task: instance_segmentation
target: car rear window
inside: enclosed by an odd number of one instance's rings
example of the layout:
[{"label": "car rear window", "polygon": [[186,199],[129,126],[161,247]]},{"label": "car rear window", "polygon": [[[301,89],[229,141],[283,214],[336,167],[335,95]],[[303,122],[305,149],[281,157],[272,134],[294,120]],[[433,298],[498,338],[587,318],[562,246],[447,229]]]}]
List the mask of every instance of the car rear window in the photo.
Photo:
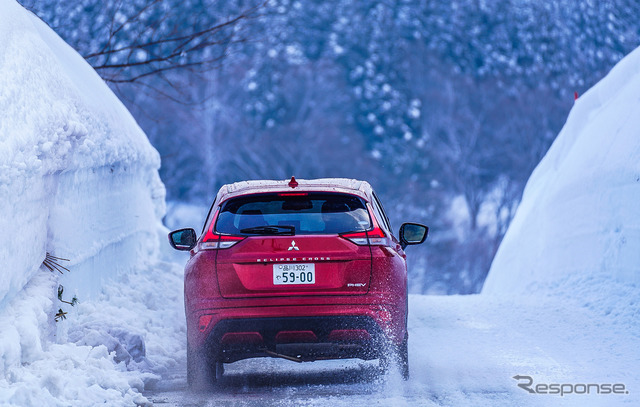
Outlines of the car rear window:
[{"label": "car rear window", "polygon": [[292,234],[335,234],[367,230],[371,228],[371,221],[364,202],[361,198],[354,195],[335,193],[296,193],[286,194],[264,194],[245,196],[234,198],[223,203],[215,227],[216,232],[223,234],[242,235],[264,235],[275,234],[274,229],[267,226],[285,227],[284,231],[292,230]]}]

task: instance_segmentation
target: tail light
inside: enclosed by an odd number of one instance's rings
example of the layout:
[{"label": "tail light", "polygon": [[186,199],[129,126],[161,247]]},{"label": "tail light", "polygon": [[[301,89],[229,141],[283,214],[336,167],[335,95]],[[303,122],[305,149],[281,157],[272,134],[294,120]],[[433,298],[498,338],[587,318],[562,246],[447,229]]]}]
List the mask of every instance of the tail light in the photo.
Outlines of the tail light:
[{"label": "tail light", "polygon": [[225,249],[229,248],[233,246],[244,239],[245,237],[241,236],[225,235],[221,235],[213,233],[208,233],[198,247],[202,250],[210,250]]},{"label": "tail light", "polygon": [[244,239],[244,236],[224,235],[219,234],[214,232],[213,230],[217,217],[219,213],[219,209],[217,209],[212,220],[211,225],[209,229],[206,233],[202,241],[198,247],[201,250],[212,250],[225,249],[229,248],[233,246]]},{"label": "tail light", "polygon": [[350,233],[339,235],[342,237],[358,245],[390,246],[390,240],[379,227],[375,227],[373,230],[369,231]]},{"label": "tail light", "polygon": [[391,246],[391,242],[389,238],[385,235],[384,231],[380,228],[375,216],[371,215],[371,210],[369,207],[369,211],[373,225],[373,227],[371,230],[359,232],[342,234],[340,236],[358,245],[383,246]]}]

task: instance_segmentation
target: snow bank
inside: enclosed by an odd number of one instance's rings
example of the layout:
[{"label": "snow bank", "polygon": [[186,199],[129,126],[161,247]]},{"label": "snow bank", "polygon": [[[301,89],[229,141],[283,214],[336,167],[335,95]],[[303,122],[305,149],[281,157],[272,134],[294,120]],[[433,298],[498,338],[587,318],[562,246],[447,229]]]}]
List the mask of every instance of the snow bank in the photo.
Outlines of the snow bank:
[{"label": "snow bank", "polygon": [[[164,188],[158,176],[159,156],[131,115],[90,66],[41,21],[13,0],[0,0],[0,214],[0,274],[0,379],[11,370],[13,380],[20,380],[12,367],[39,363],[52,340],[65,342],[68,332],[52,321],[57,309],[72,310],[57,299],[58,284],[63,285],[67,302],[75,295],[81,303],[96,298],[107,282],[134,270],[143,269],[157,257],[158,245],[157,233],[164,210]],[[47,252],[68,260],[60,263],[71,271],[60,276],[41,266]],[[128,384],[122,388],[124,393],[131,390]],[[81,357],[90,358],[96,354],[91,352]]]},{"label": "snow bank", "polygon": [[[18,324],[10,331],[3,331],[3,339],[13,340],[8,333],[30,327],[29,335],[22,335],[22,364],[7,366],[4,377],[0,374],[0,405],[5,406],[84,406],[97,405],[126,406],[151,404],[140,392],[162,385],[173,385],[171,378],[174,371],[185,371],[185,340],[186,332],[182,291],[182,266],[165,262],[159,262],[127,273],[103,288],[101,295],[95,300],[82,302],[69,310],[68,319],[58,323],[64,330],[69,342],[56,344],[40,341],[38,333],[34,331],[36,324],[31,322]],[[37,273],[24,290],[4,311],[8,314],[0,317],[0,327],[13,320],[9,315],[25,321],[34,319],[49,320],[51,315],[43,312],[51,303],[46,294],[56,276],[50,273]],[[0,348],[7,342],[1,341]],[[162,384],[158,383],[162,376]]]},{"label": "snow bank", "polygon": [[[164,191],[158,177],[159,157],[129,113],[88,64],[41,21],[11,0],[0,0],[0,210],[3,215],[0,221],[0,229],[4,231],[0,247],[0,260],[5,282],[0,288],[0,305],[16,293],[37,273],[46,251],[71,260],[69,267],[74,268],[97,257],[102,250],[149,228],[161,214]],[[124,269],[131,258],[121,260],[111,259],[110,264]],[[103,219],[121,215],[103,225]]]},{"label": "snow bank", "polygon": [[496,255],[480,296],[487,303],[494,302],[504,310],[500,322],[523,336],[517,341],[511,341],[508,334],[498,336],[502,353],[511,357],[505,362],[522,365],[512,373],[534,376],[537,381],[577,383],[577,382],[624,383],[629,391],[606,399],[600,394],[564,398],[566,405],[638,405],[640,357],[637,347],[640,336],[640,218],[640,81],[640,47],[627,56],[601,81],[577,100],[562,131],[529,180],[521,203]]},{"label": "snow bank", "polygon": [[[556,293],[583,296],[587,302],[613,295],[623,298],[638,298],[640,277],[640,138],[640,47],[626,57],[601,81],[576,101],[565,125],[547,154],[533,173],[526,187],[520,207],[496,255],[482,292],[488,294],[525,294]],[[609,299],[609,305],[621,302]],[[632,302],[632,308],[637,311],[639,307]]]}]

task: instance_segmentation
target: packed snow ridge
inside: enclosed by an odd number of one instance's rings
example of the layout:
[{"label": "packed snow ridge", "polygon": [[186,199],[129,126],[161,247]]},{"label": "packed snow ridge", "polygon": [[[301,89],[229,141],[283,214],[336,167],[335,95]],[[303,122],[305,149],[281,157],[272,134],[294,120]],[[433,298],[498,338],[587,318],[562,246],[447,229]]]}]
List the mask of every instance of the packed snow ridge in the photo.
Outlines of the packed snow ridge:
[{"label": "packed snow ridge", "polygon": [[640,49],[636,49],[622,61],[601,81],[577,100],[564,127],[544,158],[535,170],[527,184],[522,201],[495,258],[482,292],[500,295],[510,293],[522,295],[549,291],[582,294],[581,290],[600,291],[614,286],[623,290],[638,286],[640,282],[640,217],[638,213],[640,198],[640,101]]},{"label": "packed snow ridge", "polygon": [[[1,0],[0,26],[0,157],[1,229],[4,233],[0,247],[0,263],[3,268],[5,284],[0,287],[0,304],[6,304],[38,271],[46,252],[72,260],[69,264],[74,270],[90,262],[101,262],[101,252],[123,240],[146,241],[135,234],[152,232],[163,211],[164,189],[157,174],[160,163],[159,156],[127,110],[88,64],[40,20],[11,0]],[[138,250],[154,250],[155,240],[148,249],[132,243],[129,253],[117,253],[119,258],[104,259],[114,271],[129,268]]]},{"label": "packed snow ridge", "polygon": [[[72,315],[72,308],[57,299],[58,286],[62,285],[66,302],[76,296],[82,305],[95,299],[108,281],[140,268],[159,256],[157,233],[164,210],[164,188],[158,176],[159,156],[128,111],[89,65],[44,23],[13,0],[0,0],[0,214],[0,274],[0,404],[7,402],[19,405],[52,405],[55,399],[74,400],[81,405],[91,404],[71,382],[82,374],[65,375],[51,366],[65,370],[83,361],[94,360],[94,369],[106,363],[114,369],[108,347],[81,347],[54,345],[72,340],[85,340],[68,331],[65,321],[55,322],[54,317],[59,308]],[[51,272],[41,265],[47,253],[69,260],[59,262],[70,271],[61,276]],[[132,391],[132,383],[112,381],[119,400]],[[39,377],[39,370],[18,369],[40,364],[48,378]],[[109,384],[102,383],[103,392],[108,393]]]}]

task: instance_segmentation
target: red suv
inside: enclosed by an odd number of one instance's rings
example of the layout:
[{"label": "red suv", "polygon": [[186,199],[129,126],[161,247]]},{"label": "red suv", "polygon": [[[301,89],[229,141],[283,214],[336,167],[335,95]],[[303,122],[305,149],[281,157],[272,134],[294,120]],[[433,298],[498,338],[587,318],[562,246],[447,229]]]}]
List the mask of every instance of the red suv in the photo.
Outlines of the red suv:
[{"label": "red suv", "polygon": [[406,223],[401,226],[398,239],[393,235],[389,221],[375,193],[367,182],[347,179],[292,180],[288,181],[246,181],[223,186],[218,193],[199,237],[193,229],[182,229],[169,233],[170,244],[177,250],[189,250],[191,256],[185,268],[184,286],[187,327],[187,374],[189,385],[203,386],[214,382],[223,373],[223,364],[254,357],[278,357],[298,362],[342,358],[380,359],[383,367],[391,360],[397,363],[404,378],[408,378],[407,273],[405,247],[425,241],[429,228],[420,224]]}]

